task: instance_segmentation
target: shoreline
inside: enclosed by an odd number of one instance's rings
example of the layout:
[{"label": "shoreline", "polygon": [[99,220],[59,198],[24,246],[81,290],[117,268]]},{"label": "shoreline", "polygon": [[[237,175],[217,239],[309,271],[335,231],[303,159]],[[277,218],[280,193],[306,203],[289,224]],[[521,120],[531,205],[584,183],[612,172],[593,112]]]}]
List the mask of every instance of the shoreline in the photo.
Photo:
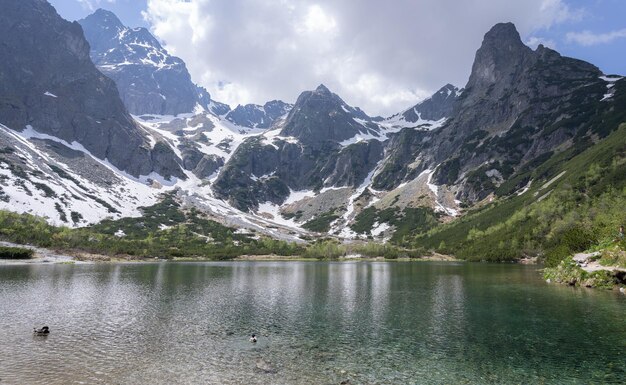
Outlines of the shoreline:
[{"label": "shoreline", "polygon": [[154,262],[230,262],[253,261],[282,262],[332,261],[343,262],[435,262],[466,262],[453,256],[436,253],[418,258],[399,258],[389,259],[382,257],[370,257],[358,255],[349,255],[335,259],[319,258],[309,258],[300,256],[260,255],[243,255],[228,259],[215,259],[200,257],[179,257],[171,259],[164,259],[156,257],[140,257],[128,255],[120,255],[112,256],[75,250],[65,250],[51,249],[28,245],[18,244],[11,242],[0,241],[0,245],[10,247],[24,248],[33,250],[35,254],[32,259],[12,260],[0,260],[0,264],[7,265],[34,264],[44,264],[55,263],[60,264],[83,263],[91,264],[96,263],[131,263]]}]

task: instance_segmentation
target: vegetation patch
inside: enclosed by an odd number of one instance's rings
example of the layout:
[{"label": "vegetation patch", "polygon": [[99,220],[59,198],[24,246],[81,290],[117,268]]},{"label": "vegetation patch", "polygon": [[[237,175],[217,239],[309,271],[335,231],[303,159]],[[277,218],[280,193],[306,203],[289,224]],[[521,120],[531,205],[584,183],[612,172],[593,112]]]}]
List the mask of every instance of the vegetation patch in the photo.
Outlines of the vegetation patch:
[{"label": "vegetation patch", "polygon": [[113,213],[119,213],[119,210],[118,210],[114,207],[105,201],[91,194],[86,194],[86,196],[98,203],[107,209],[108,212]]},{"label": "vegetation patch", "polygon": [[53,171],[62,178],[72,181],[74,184],[80,188],[85,191],[89,190],[83,186],[79,181],[64,170],[59,167],[52,164],[48,164],[48,165],[52,170]]},{"label": "vegetation patch", "polygon": [[327,233],[330,229],[331,223],[340,217],[335,213],[335,209],[321,214],[315,218],[304,223],[302,227],[308,230],[321,233]]},{"label": "vegetation patch", "polygon": [[[42,218],[27,214],[18,214],[6,211],[0,211],[0,239],[23,244],[31,244],[63,250],[72,250],[112,256],[119,255],[137,257],[186,258],[228,259],[243,255],[265,255],[272,254],[288,256],[300,255],[305,248],[297,244],[261,237],[254,237],[247,234],[237,234],[233,229],[206,218],[196,210],[183,210],[172,194],[166,194],[158,204],[143,208],[144,217],[135,218],[125,218],[118,220],[105,220],[98,224],[89,227],[73,229],[51,226]],[[71,219],[76,223],[83,219],[78,212],[71,212]]]},{"label": "vegetation patch", "polygon": [[351,226],[352,230],[359,234],[369,234],[376,223],[386,223],[395,227],[395,231],[390,240],[392,243],[404,246],[409,246],[413,238],[418,235],[426,232],[439,224],[437,216],[432,209],[424,207],[412,208],[408,207],[400,210],[396,207],[387,208],[383,210],[379,210],[372,206],[365,209],[356,216],[354,222]]},{"label": "vegetation patch", "polygon": [[418,258],[430,255],[431,253],[422,249],[406,249],[387,243],[373,242],[363,243],[343,244],[336,240],[320,240],[310,244],[304,251],[303,255],[305,258],[328,259],[337,259],[352,256],[358,256],[372,258],[383,258],[387,259],[408,258]]},{"label": "vegetation patch", "polygon": [[45,197],[52,198],[56,197],[57,196],[55,192],[48,186],[42,183],[34,182],[31,183],[38,189],[43,192]]},{"label": "vegetation patch", "polygon": [[544,278],[553,282],[574,286],[578,286],[600,288],[611,289],[621,282],[615,274],[607,270],[601,270],[590,272],[583,270],[570,256],[562,261],[555,267],[544,269]]},{"label": "vegetation patch", "polygon": [[67,222],[67,216],[66,214],[59,203],[57,202],[55,202],[55,209],[59,214],[60,218],[63,222]]},{"label": "vegetation patch", "polygon": [[34,256],[34,251],[30,249],[13,247],[8,247],[0,246],[0,259],[16,260],[23,259],[30,259]]}]

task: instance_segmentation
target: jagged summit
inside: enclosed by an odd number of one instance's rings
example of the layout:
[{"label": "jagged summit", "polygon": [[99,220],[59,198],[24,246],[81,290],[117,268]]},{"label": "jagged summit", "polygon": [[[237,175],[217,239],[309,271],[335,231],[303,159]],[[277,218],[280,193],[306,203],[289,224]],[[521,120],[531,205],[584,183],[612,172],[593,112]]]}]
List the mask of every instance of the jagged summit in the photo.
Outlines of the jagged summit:
[{"label": "jagged summit", "polygon": [[90,56],[100,71],[115,81],[123,101],[128,110],[135,115],[150,114],[173,115],[192,112],[198,105],[210,110],[211,100],[207,91],[193,83],[185,64],[180,58],[170,55],[146,28],[131,28],[124,26],[114,13],[99,8],[96,12],[79,21],[91,48]]},{"label": "jagged summit", "polygon": [[533,51],[523,43],[519,34],[515,27],[512,23],[501,23],[495,25],[490,31],[485,34],[481,47],[477,50],[471,74],[468,82],[467,87],[479,87],[496,83],[509,82],[519,69],[527,67],[529,62],[532,58]]},{"label": "jagged summit", "polygon": [[[375,187],[389,187],[389,179],[397,183],[402,180],[396,173],[410,179],[426,169],[437,169],[432,179],[436,184],[457,185],[456,199],[474,202],[483,199],[513,171],[530,160],[557,150],[561,145],[568,146],[570,138],[583,137],[586,127],[570,117],[580,116],[580,111],[593,111],[605,93],[605,87],[600,78],[602,74],[597,67],[583,61],[564,57],[555,51],[542,46],[534,50],[524,45],[514,25],[509,22],[496,25],[488,32],[476,54],[469,80],[461,96],[454,106],[448,122],[428,138],[406,131],[396,140],[412,151],[409,156],[393,147],[397,146],[392,140],[389,159],[397,163],[389,166],[374,179]],[[403,169],[401,165],[419,156],[419,167]]]},{"label": "jagged summit", "polygon": [[225,116],[226,119],[240,126],[254,128],[269,128],[275,121],[288,113],[292,107],[291,105],[279,100],[274,100],[268,102],[263,105],[248,104],[246,105],[239,105]]},{"label": "jagged summit", "polygon": [[98,20],[104,24],[112,26],[118,26],[122,28],[124,27],[123,23],[120,20],[113,12],[102,8],[99,8],[92,14],[86,17],[91,18]]},{"label": "jagged summit", "polygon": [[332,93],[324,84],[320,84],[315,90],[315,92],[324,94],[328,94],[332,95]]},{"label": "jagged summit", "polygon": [[509,42],[517,45],[517,43],[522,43],[520,35],[515,26],[512,22],[504,22],[495,24],[484,36],[484,42],[492,41],[500,43],[505,42]]}]

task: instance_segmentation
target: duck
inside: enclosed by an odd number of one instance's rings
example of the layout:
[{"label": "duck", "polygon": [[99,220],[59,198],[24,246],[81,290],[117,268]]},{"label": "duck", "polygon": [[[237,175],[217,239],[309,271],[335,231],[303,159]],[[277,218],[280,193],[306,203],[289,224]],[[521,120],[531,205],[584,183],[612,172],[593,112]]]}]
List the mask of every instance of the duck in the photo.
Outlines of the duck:
[{"label": "duck", "polygon": [[255,334],[252,334],[250,338],[250,342],[255,343],[257,342],[257,338]]},{"label": "duck", "polygon": [[37,335],[46,335],[50,333],[50,331],[48,326],[44,326],[40,329],[34,328],[34,334]]}]

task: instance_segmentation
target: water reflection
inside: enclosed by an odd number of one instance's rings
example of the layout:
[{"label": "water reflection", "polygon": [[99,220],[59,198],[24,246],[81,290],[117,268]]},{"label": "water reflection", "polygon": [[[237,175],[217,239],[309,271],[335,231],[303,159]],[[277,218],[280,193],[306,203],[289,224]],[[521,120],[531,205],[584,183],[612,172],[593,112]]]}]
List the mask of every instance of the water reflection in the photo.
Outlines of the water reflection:
[{"label": "water reflection", "polygon": [[[169,384],[180,383],[262,384],[271,383],[337,383],[349,379],[353,383],[561,383],[624,383],[626,328],[623,317],[626,299],[608,293],[576,291],[544,284],[532,267],[470,264],[410,263],[244,263],[53,265],[0,266],[0,377],[2,384],[133,383]],[[51,325],[52,333],[48,338],[33,338],[32,326]],[[251,332],[261,336],[258,344],[250,344],[246,339]],[[44,369],[32,371],[34,360]]]}]

